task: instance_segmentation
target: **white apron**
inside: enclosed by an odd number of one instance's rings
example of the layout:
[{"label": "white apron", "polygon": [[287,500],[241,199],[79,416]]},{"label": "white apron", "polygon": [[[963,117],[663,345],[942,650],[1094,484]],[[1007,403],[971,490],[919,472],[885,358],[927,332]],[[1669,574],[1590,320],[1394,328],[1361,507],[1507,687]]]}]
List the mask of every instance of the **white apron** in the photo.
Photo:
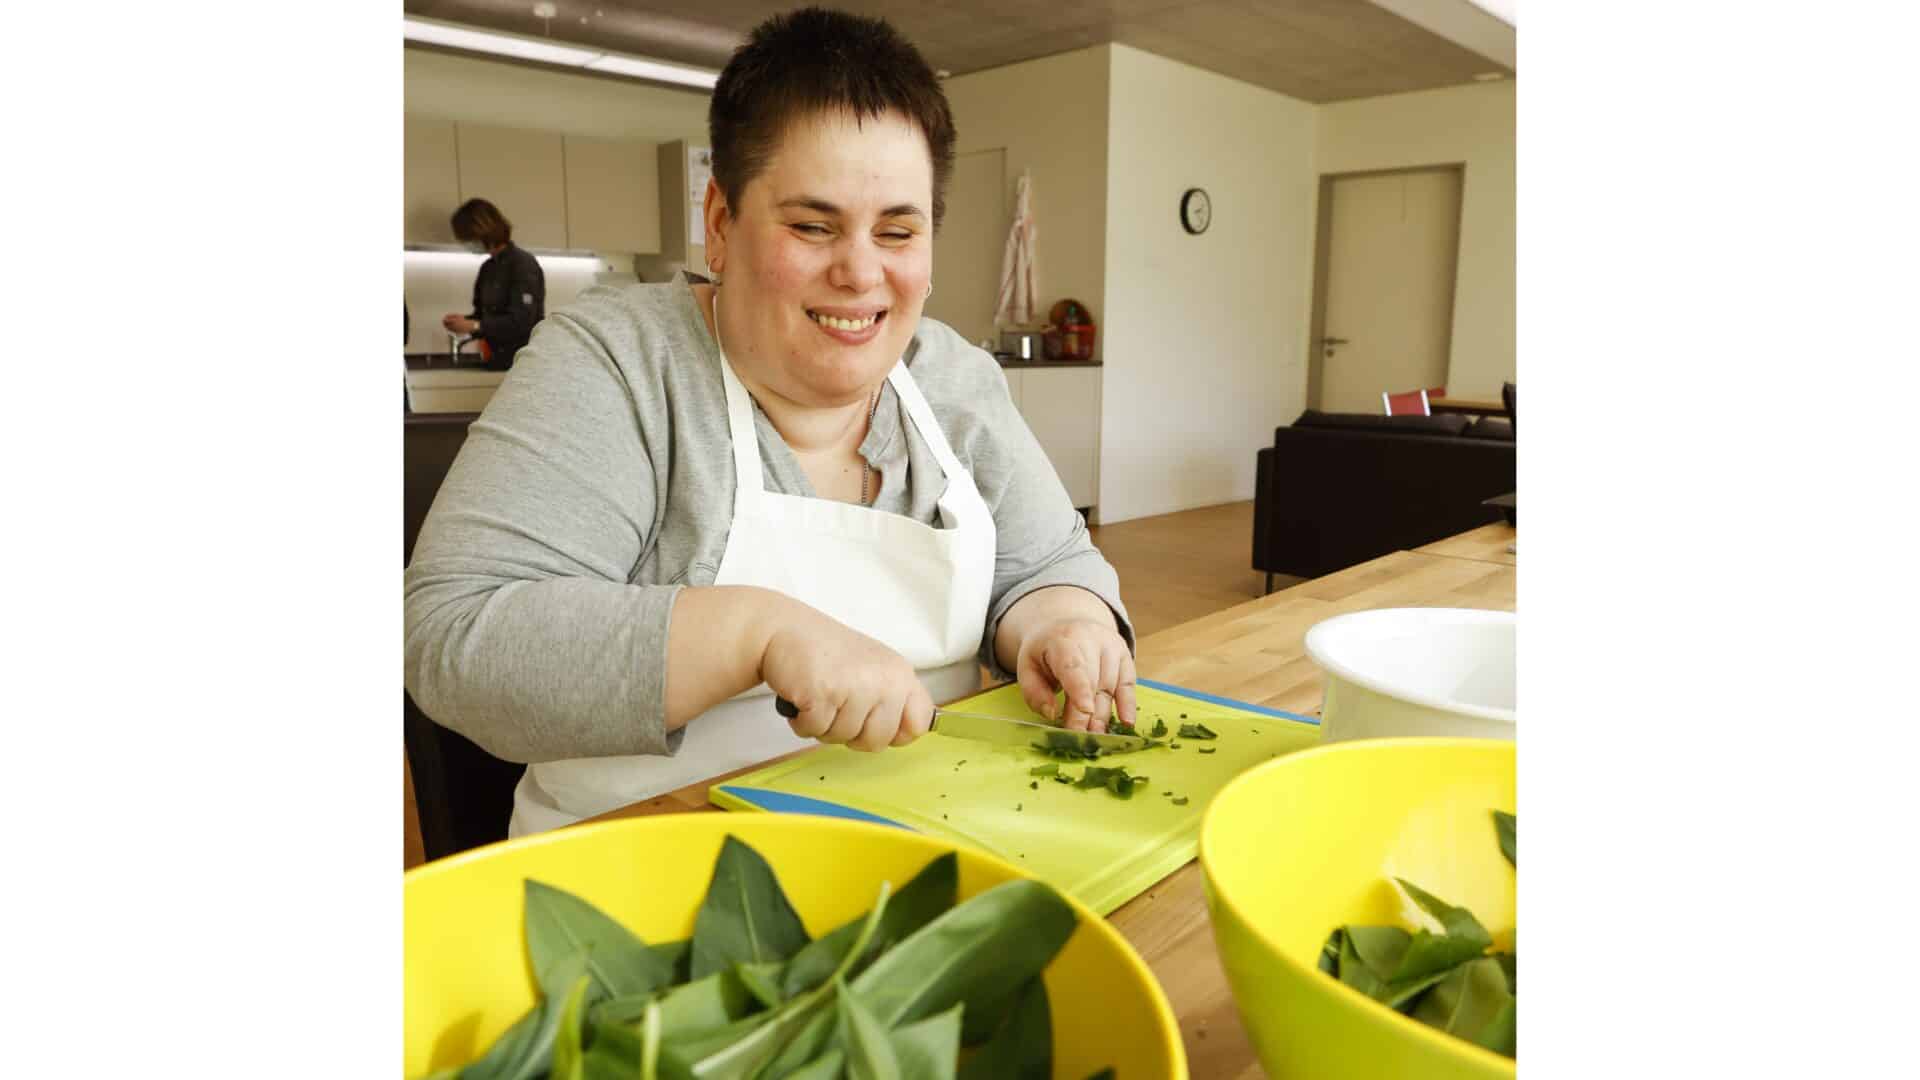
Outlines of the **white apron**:
[{"label": "white apron", "polygon": [[[996,549],[995,525],[969,473],[961,466],[904,363],[896,363],[888,378],[914,427],[932,450],[948,481],[938,504],[942,529],[864,506],[766,491],[751,399],[720,351],[736,475],[734,515],[714,585],[753,585],[780,591],[891,647],[912,663],[935,703],[962,697],[978,688],[977,654],[990,600]],[[531,765],[516,789],[510,837],[548,830],[816,744],[795,734],[775,710],[770,689],[761,683],[690,721],[676,756],[637,755],[566,760]]]}]

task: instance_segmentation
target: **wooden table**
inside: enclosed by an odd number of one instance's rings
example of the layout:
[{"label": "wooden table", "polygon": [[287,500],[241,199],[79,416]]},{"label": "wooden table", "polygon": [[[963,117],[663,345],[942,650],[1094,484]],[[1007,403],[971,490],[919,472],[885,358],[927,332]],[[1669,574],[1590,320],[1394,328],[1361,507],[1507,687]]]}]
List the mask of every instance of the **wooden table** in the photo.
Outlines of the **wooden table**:
[{"label": "wooden table", "polygon": [[1506,414],[1506,407],[1503,401],[1471,399],[1441,396],[1429,398],[1429,410],[1435,414],[1453,413],[1484,416],[1501,416]]},{"label": "wooden table", "polygon": [[[1506,525],[1490,525],[1415,551],[1400,551],[1147,636],[1137,643],[1138,675],[1257,704],[1312,715],[1320,710],[1322,678],[1303,648],[1304,633],[1313,625],[1337,614],[1383,607],[1442,606],[1514,611],[1516,571],[1504,548],[1514,533]],[[1213,941],[1200,866],[1192,861],[1108,916],[1151,968],[1174,1006],[1194,1080],[1247,1080],[1264,1077],[1238,1015]],[[590,820],[712,809],[705,793],[717,777]]]},{"label": "wooden table", "polygon": [[1494,523],[1414,549],[1417,553],[1475,560],[1511,566],[1516,564],[1516,555],[1507,549],[1516,543],[1516,528],[1504,523]]}]

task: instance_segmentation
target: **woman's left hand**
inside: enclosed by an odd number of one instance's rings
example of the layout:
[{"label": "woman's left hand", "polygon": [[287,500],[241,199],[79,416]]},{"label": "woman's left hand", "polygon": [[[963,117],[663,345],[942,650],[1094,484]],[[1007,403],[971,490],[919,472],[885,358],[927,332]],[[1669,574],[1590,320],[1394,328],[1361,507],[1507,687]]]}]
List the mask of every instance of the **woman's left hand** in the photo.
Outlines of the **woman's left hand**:
[{"label": "woman's left hand", "polygon": [[[1034,626],[1021,641],[1015,670],[1023,698],[1031,709],[1071,730],[1106,731],[1109,717],[1117,711],[1119,720],[1131,725],[1136,715],[1134,662],[1127,645],[1111,623],[1083,617],[1061,617]],[[1055,717],[1057,693],[1064,690],[1063,716]]]}]

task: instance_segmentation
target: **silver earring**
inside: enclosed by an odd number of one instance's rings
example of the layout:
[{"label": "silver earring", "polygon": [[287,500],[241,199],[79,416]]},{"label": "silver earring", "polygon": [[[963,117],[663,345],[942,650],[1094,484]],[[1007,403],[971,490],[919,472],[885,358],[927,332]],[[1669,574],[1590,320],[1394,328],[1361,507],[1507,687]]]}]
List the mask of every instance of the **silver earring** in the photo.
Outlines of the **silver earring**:
[{"label": "silver earring", "polygon": [[923,301],[930,298],[933,292],[933,284],[930,279],[925,296],[923,297]]}]

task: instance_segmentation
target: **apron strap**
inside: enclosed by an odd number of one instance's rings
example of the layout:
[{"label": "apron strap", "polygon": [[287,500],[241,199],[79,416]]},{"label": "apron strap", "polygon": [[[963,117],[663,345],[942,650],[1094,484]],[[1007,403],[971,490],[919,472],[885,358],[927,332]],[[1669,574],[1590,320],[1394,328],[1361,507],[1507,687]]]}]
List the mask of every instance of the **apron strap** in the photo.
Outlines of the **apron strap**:
[{"label": "apron strap", "polygon": [[719,341],[719,297],[717,289],[714,296],[715,337],[728,409],[728,424],[736,475],[734,516],[737,521],[754,506],[764,488],[764,478],[751,399],[732,368]]},{"label": "apron strap", "polygon": [[896,363],[888,378],[922,438],[933,452],[951,485],[956,481],[970,476],[960,464],[925,398],[902,361]]}]

